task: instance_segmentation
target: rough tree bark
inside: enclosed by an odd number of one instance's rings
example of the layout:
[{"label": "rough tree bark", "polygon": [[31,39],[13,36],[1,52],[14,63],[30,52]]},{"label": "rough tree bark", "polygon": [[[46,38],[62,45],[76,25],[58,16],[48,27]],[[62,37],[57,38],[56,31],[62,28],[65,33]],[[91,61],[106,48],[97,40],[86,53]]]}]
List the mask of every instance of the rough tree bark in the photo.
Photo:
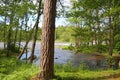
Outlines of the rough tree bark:
[{"label": "rough tree bark", "polygon": [[44,0],[44,12],[43,10],[44,15],[43,20],[42,33],[41,48],[40,62],[41,60],[40,65],[41,70],[40,74],[39,78],[40,76],[40,80],[49,80],[53,78],[54,76],[54,43],[55,29],[55,25],[56,9],[56,1],[58,0]]}]

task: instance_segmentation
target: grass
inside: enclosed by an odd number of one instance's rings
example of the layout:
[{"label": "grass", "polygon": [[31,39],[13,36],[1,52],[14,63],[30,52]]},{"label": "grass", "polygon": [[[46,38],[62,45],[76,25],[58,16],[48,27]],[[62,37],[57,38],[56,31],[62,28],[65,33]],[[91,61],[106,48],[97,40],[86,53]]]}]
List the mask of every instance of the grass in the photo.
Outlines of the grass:
[{"label": "grass", "polygon": [[[114,70],[110,69],[106,70],[102,70],[90,71],[86,66],[86,70],[85,68],[84,70],[82,66],[78,68],[79,67],[73,67],[68,64],[64,64],[66,65],[55,65],[55,74],[57,77],[53,80],[104,80],[105,77],[105,80],[110,79],[110,76],[114,76],[118,74],[120,74],[120,70]],[[23,62],[19,61],[18,61],[14,58],[8,58],[2,57],[4,58],[0,58],[0,80],[17,80],[15,79],[20,80],[29,80],[33,77],[40,71],[38,67],[39,66],[36,66],[31,64],[27,64]]]},{"label": "grass", "polygon": [[38,66],[33,65],[31,64],[27,64],[23,62],[19,61],[18,61],[13,57],[9,58],[4,57],[0,58],[0,80],[28,80],[33,76],[37,74],[39,70]]},{"label": "grass", "polygon": [[60,77],[57,79],[62,80],[100,80],[107,79],[105,80],[112,78],[109,76],[112,76],[117,75],[120,71],[120,70],[118,71],[109,70],[105,71],[83,71],[79,72],[81,71],[77,72],[62,72],[55,74]]},{"label": "grass", "polygon": [[[56,64],[55,67],[55,72],[56,78],[52,80],[120,80],[120,69],[118,70],[114,70],[110,69],[106,70],[96,70],[92,71],[87,68],[84,64],[82,66],[78,67],[74,67],[69,64],[62,65]],[[36,66],[31,64],[27,64],[24,62],[19,61],[14,57],[7,58],[3,56],[0,56],[0,80],[29,80],[35,76],[36,76],[36,74],[40,72],[39,66]]]},{"label": "grass", "polygon": [[62,65],[57,66],[59,65],[57,65],[55,70],[57,71],[55,73],[57,77],[56,80],[108,80],[113,78],[117,75],[118,80],[120,79],[120,69],[118,70],[114,70],[110,69],[106,70],[99,70],[91,71],[87,69],[85,70],[82,69],[82,67],[78,68],[74,68],[67,65],[62,66]]}]

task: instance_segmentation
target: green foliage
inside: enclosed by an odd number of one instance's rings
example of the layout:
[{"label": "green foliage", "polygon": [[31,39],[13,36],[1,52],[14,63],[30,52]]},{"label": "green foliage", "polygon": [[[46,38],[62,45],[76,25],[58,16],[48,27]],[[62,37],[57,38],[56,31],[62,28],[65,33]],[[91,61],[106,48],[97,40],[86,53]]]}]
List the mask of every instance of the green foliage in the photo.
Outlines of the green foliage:
[{"label": "green foliage", "polygon": [[120,53],[120,43],[119,41],[116,45],[116,48],[118,52],[119,55]]},{"label": "green foliage", "polygon": [[[83,45],[78,47],[78,49],[77,49],[72,45],[68,46],[63,46],[62,49],[68,50],[72,50],[76,52],[77,53],[81,52],[84,53],[92,53],[97,52],[97,48],[96,45],[90,46]],[[108,46],[104,45],[99,45],[99,47],[98,47],[100,51],[100,53],[106,53],[108,48]]]},{"label": "green foliage", "polygon": [[72,42],[73,41],[73,37],[71,36],[73,32],[72,28],[74,27],[66,26],[60,26],[56,28],[56,32],[54,33],[56,33],[55,37],[56,41],[65,42]]},{"label": "green foliage", "polygon": [[[115,49],[119,52],[116,53],[120,53],[119,50],[119,44],[120,40],[117,40],[117,38],[120,38],[120,37],[116,37],[120,34],[120,27],[119,25],[120,21],[118,15],[119,17],[120,11],[120,6],[119,8],[120,2],[117,0],[104,0],[106,1],[100,0],[71,0],[71,4],[72,3],[67,11],[68,14],[66,15],[68,19],[67,19],[70,25],[73,25],[75,27],[72,36],[74,37],[74,41],[76,41],[78,43],[79,47],[78,49],[75,45],[75,51],[80,52],[78,51],[82,51],[88,53],[92,52],[93,51],[97,51],[102,53],[103,52],[108,52],[108,50],[110,47],[114,47],[113,48],[111,51],[114,49]],[[94,42],[92,41],[96,41],[96,42],[92,48],[91,46],[86,47],[86,46],[83,45],[89,42]],[[113,44],[112,46],[107,46],[111,44],[109,43],[104,43],[103,45],[103,42],[111,42],[112,39],[114,39]],[[113,18],[110,22],[110,17]],[[114,32],[110,33],[110,31],[111,30]],[[114,35],[112,36],[110,38],[110,35]],[[95,49],[93,47],[96,46]]]},{"label": "green foliage", "polygon": [[55,72],[74,72],[85,71],[89,70],[88,66],[85,64],[84,63],[82,64],[78,67],[79,66],[74,66],[69,63],[61,65],[59,64],[55,64]]},{"label": "green foliage", "polygon": [[38,70],[38,66],[33,65],[24,63],[25,62],[18,61],[14,58],[7,58],[3,57],[1,58],[0,59],[0,80],[9,80],[7,79],[12,80],[17,80],[15,79],[20,80],[29,80],[29,79],[37,74],[39,69]]},{"label": "green foliage", "polygon": [[[74,67],[68,63],[68,64],[63,65],[57,64],[55,66],[55,72],[56,78],[52,79],[55,80],[97,80],[101,78],[102,79],[104,79],[104,77],[112,75],[120,74],[120,70],[108,70],[110,69],[106,70],[100,70],[90,71],[85,64],[83,64],[79,67]],[[18,61],[14,58],[7,58],[4,57],[0,58],[0,80],[17,80],[15,79],[20,80],[29,80],[38,73],[39,73],[40,70],[39,70],[38,66],[33,65],[24,63],[25,62]]]},{"label": "green foliage", "polygon": [[120,32],[120,28],[118,27],[116,31],[115,40],[115,49],[116,49],[118,54],[120,54],[120,34],[119,36]]},{"label": "green foliage", "polygon": [[72,44],[68,46],[62,46],[61,48],[65,50],[74,50],[74,46]]},{"label": "green foliage", "polygon": [[92,46],[80,46],[76,51],[76,52],[89,53],[96,52],[96,47]]},{"label": "green foliage", "polygon": [[115,71],[110,69],[106,70],[99,70],[91,71],[87,69],[87,71],[85,68],[85,71],[83,67],[85,67],[85,64],[84,64],[79,68],[75,68],[74,66],[74,69],[71,65],[67,64],[69,65],[62,65],[64,66],[60,65],[55,65],[55,70],[56,78],[52,80],[105,80],[103,79],[107,80],[107,77],[109,80],[109,76],[114,75],[120,74],[120,70],[115,70]]},{"label": "green foliage", "polygon": [[1,57],[6,55],[6,50],[4,50],[0,49],[0,59]]},{"label": "green foliage", "polygon": [[[0,41],[7,43],[18,42],[19,41],[26,40],[26,39],[28,35],[28,33],[31,31],[29,30],[31,27],[31,23],[29,27],[28,24],[29,23],[25,23],[31,21],[32,19],[31,17],[35,15],[36,15],[37,10],[37,6],[35,4],[34,5],[32,1],[26,0],[1,0],[1,4],[5,4],[4,5],[0,5],[0,18],[1,16],[0,23],[0,27],[1,25],[0,30],[1,30],[0,35]],[[27,27],[26,31],[25,32],[26,25]],[[26,17],[27,15],[27,19]],[[5,44],[7,45],[9,44]],[[27,33],[27,36],[26,35]],[[12,47],[13,49],[13,46]]]},{"label": "green foliage", "polygon": [[15,44],[15,46],[12,42],[10,45],[10,48],[11,52],[19,53],[20,51],[19,46]]},{"label": "green foliage", "polygon": [[108,46],[106,45],[100,45],[98,46],[99,50],[100,53],[104,53],[108,51],[107,48],[108,50]]}]

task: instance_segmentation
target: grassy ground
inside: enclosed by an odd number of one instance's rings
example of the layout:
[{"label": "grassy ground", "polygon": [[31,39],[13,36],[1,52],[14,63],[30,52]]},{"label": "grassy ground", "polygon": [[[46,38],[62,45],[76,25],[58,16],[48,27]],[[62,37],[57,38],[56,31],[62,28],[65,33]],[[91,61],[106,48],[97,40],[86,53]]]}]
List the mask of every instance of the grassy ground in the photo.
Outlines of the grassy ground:
[{"label": "grassy ground", "polygon": [[40,71],[38,66],[33,65],[31,64],[27,64],[24,62],[19,61],[14,58],[16,57],[5,58],[7,57],[0,57],[0,80],[30,80],[31,77],[35,76],[38,72],[39,71]]},{"label": "grassy ground", "polygon": [[111,70],[107,70],[105,71],[85,71],[71,72],[57,72],[56,74],[58,77],[59,75],[58,80],[103,80],[116,79],[114,78],[118,79],[117,78],[120,80],[120,70],[115,71]]},{"label": "grassy ground", "polygon": [[76,68],[71,67],[67,65],[61,66],[62,65],[58,65],[54,68],[57,69],[55,71],[57,72],[55,72],[57,76],[58,76],[56,80],[113,80],[111,79],[116,80],[118,80],[116,79],[120,80],[120,69],[118,70],[114,70],[110,69],[106,70],[99,70],[91,71],[88,69],[83,69],[82,67]]},{"label": "grassy ground", "polygon": [[[90,71],[90,70],[86,68],[87,69],[83,69],[83,67],[78,67],[80,68],[73,67],[67,64],[65,65],[55,65],[55,72],[56,78],[53,80],[120,80],[120,70],[114,70],[110,69],[106,70],[100,70]],[[36,75],[40,71],[39,66],[36,66],[31,64],[27,64],[24,62],[19,61],[14,58],[16,57],[5,58],[7,57],[0,56],[0,80],[29,80]]]}]

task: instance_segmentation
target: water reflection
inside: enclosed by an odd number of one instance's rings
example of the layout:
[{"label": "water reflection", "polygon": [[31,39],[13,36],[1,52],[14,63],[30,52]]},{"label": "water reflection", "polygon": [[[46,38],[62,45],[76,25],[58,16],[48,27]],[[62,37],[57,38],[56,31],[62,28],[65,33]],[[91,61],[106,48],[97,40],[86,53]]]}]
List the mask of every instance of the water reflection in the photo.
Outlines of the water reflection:
[{"label": "water reflection", "polygon": [[85,65],[90,69],[92,70],[97,69],[106,69],[110,66],[108,66],[108,62],[106,58],[104,56],[93,54],[89,54],[77,53],[79,54],[74,54],[72,58],[71,62],[72,60],[71,64],[72,62],[72,65],[76,66],[80,66],[84,64]]},{"label": "water reflection", "polygon": [[[108,67],[108,63],[107,59],[103,56],[94,54],[86,54],[80,53],[76,54],[72,51],[67,50],[63,50],[59,48],[55,48],[54,62],[58,64],[67,64],[68,62],[73,66],[80,66],[84,64],[87,66],[88,66],[88,68],[92,70],[97,69],[107,69]],[[37,43],[35,50],[35,56],[37,57],[34,61],[35,64],[39,65],[40,63],[40,43]],[[20,59],[22,59],[26,58],[26,54],[23,54],[22,58]],[[30,53],[31,53],[29,50],[27,58],[28,57],[29,58],[30,57]],[[29,46],[33,45],[31,43],[30,42]]]},{"label": "water reflection", "polygon": [[[60,64],[65,64],[70,60],[71,60],[73,55],[72,52],[73,51],[58,49],[60,48],[56,48],[55,50],[54,61],[55,63]],[[35,50],[35,54],[33,55],[37,56],[37,59],[34,60],[35,65],[36,64],[40,64],[40,50]],[[26,54],[23,54],[21,58],[21,60],[26,58]],[[29,58],[31,53],[30,50],[27,55],[27,58]]]}]

